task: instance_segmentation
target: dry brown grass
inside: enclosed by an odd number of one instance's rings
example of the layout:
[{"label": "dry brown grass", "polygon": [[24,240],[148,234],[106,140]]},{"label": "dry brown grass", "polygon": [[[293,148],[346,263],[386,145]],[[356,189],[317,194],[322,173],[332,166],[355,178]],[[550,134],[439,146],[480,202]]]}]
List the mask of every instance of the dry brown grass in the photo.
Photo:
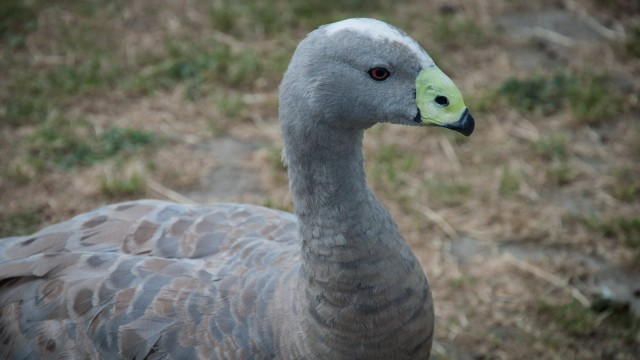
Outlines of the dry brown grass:
[{"label": "dry brown grass", "polygon": [[[640,60],[627,51],[633,28],[640,26],[638,9],[621,0],[608,8],[599,1],[440,1],[409,1],[365,12],[350,8],[348,14],[384,16],[417,38],[460,86],[477,118],[476,132],[468,140],[434,128],[422,131],[385,125],[372,128],[365,141],[369,177],[374,189],[392,213],[420,259],[431,281],[437,312],[435,355],[436,359],[573,359],[634,359],[640,352],[640,324],[629,309],[609,306],[595,310],[588,308],[603,290],[597,277],[612,267],[631,280],[624,283],[639,301],[640,223],[640,120],[638,116]],[[217,195],[213,200],[253,202],[290,209],[286,175],[277,158],[281,147],[277,117],[277,83],[297,40],[323,19],[339,18],[341,14],[308,14],[298,22],[287,19],[286,28],[253,26],[250,5],[237,8],[243,27],[214,29],[210,23],[211,4],[199,0],[122,2],[115,6],[30,3],[38,23],[22,42],[11,46],[9,37],[3,38],[0,95],[2,102],[0,133],[0,222],[2,235],[30,231],[115,200],[141,196],[176,199],[171,191],[193,198],[213,186],[206,175],[233,162],[254,180],[257,191]],[[38,167],[28,160],[29,141],[52,113],[82,115],[96,134],[115,126],[154,132],[159,142],[151,148],[66,169],[52,164]],[[592,74],[606,77],[613,111],[605,117],[581,119],[569,99],[550,113],[522,110],[495,93],[507,79],[553,74],[560,70],[576,77]],[[198,86],[189,79],[157,83],[159,62],[178,59],[168,43],[187,46],[185,58],[202,56],[201,47],[224,43],[235,52],[254,51],[262,67],[240,82],[206,70]],[[553,31],[539,31],[525,38],[495,25],[508,14],[532,14],[551,10],[562,11],[599,28],[602,38],[596,41],[579,40]],[[104,68],[118,70],[89,88],[77,85],[65,94],[54,88],[45,88],[49,98],[42,100],[30,84],[55,72],[64,64],[76,67],[96,56]],[[44,110],[16,120],[9,117],[7,108],[20,97],[45,102]],[[104,179],[127,179],[137,173],[144,181],[133,193],[104,191]],[[217,147],[220,139],[232,139],[240,150],[234,154]],[[229,73],[244,59],[231,61]],[[590,90],[588,81],[579,86]]]}]

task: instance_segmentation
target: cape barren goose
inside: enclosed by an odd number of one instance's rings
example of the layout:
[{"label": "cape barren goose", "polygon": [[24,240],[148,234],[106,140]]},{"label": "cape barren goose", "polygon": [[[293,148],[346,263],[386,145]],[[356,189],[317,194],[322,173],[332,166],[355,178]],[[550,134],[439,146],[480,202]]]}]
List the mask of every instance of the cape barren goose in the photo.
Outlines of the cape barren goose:
[{"label": "cape barren goose", "polygon": [[439,125],[469,135],[475,124],[457,88],[415,41],[397,28],[373,19],[350,19],[323,26],[309,34],[298,46],[281,83],[279,114],[295,214],[245,204],[184,205],[148,199],[106,206],[28,235],[0,240],[0,359],[429,359],[435,319],[428,281],[419,263],[393,221],[366,183],[362,151],[363,131],[379,122],[418,126]]}]

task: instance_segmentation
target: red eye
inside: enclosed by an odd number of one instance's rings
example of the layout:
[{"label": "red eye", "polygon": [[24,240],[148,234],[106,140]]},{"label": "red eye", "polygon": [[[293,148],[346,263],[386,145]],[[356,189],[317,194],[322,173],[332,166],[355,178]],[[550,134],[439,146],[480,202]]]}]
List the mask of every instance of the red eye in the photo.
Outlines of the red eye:
[{"label": "red eye", "polygon": [[390,71],[387,69],[383,67],[377,67],[370,69],[368,72],[369,76],[374,80],[378,81],[382,81],[386,79],[390,76]]}]

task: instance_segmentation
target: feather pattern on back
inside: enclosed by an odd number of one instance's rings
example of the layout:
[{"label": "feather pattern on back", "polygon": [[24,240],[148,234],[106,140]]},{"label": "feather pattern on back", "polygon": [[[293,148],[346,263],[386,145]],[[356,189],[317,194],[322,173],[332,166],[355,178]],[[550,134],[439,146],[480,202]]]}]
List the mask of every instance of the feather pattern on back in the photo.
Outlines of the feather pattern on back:
[{"label": "feather pattern on back", "polygon": [[[273,344],[263,343],[259,333],[250,332],[267,309],[258,309],[257,296],[265,305],[275,286],[273,273],[295,272],[299,266],[299,243],[297,239],[295,218],[289,213],[249,205],[227,204],[208,206],[189,206],[150,200],[142,200],[105,207],[44,229],[34,235],[4,239],[0,244],[0,347],[0,358],[114,358],[138,359],[249,358],[250,354],[237,349],[268,348]],[[20,349],[9,354],[8,349]]]}]

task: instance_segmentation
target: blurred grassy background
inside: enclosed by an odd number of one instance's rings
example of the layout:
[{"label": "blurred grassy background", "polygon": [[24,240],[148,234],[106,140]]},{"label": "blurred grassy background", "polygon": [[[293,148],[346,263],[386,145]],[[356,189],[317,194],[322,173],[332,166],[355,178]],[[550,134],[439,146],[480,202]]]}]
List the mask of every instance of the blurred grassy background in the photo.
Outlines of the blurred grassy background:
[{"label": "blurred grassy background", "polygon": [[277,86],[296,45],[307,33],[322,24],[354,16],[376,17],[398,26],[417,39],[441,67],[457,82],[477,120],[477,132],[469,139],[439,129],[410,129],[383,125],[372,128],[365,141],[370,183],[391,211],[423,264],[432,284],[438,319],[433,357],[440,359],[582,358],[635,359],[640,352],[640,130],[638,96],[640,85],[640,2],[633,0],[538,1],[511,0],[445,1],[282,0],[85,1],[2,0],[0,8],[0,236],[31,233],[41,227],[109,202],[146,197],[187,201],[245,201],[290,210],[285,168],[280,163]]}]

